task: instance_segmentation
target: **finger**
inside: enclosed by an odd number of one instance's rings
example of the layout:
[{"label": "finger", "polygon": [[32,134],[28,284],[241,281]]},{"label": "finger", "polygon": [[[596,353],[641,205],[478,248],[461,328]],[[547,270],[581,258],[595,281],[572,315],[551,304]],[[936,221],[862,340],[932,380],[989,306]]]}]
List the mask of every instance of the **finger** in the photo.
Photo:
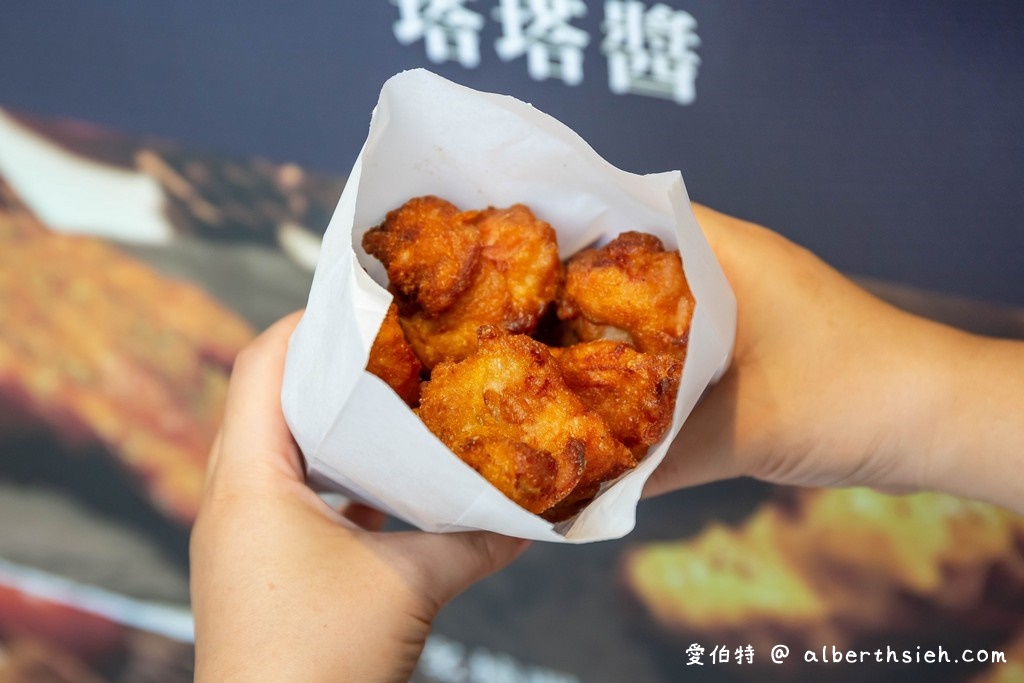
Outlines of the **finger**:
[{"label": "finger", "polygon": [[[777,240],[779,236],[760,226],[719,212],[699,204],[692,204],[693,213],[697,221],[730,282],[744,275],[752,256],[760,253],[766,247],[765,239],[769,234]],[[755,272],[760,273],[763,269],[760,264],[756,264]],[[766,245],[776,249],[776,245]]]},{"label": "finger", "polygon": [[219,458],[219,453],[222,440],[222,430],[218,429],[210,450],[210,454],[208,459],[204,485],[208,487]]},{"label": "finger", "polygon": [[717,256],[721,259],[721,243],[725,232],[729,230],[730,217],[700,204],[692,203],[691,207],[699,225],[704,233]]},{"label": "finger", "polygon": [[285,357],[288,341],[301,316],[300,311],[278,321],[247,346],[236,359],[230,382],[220,443],[217,451],[214,477],[221,472],[234,474],[251,470],[254,463],[266,464],[289,477],[300,480],[304,477],[301,458],[283,416],[280,399]]},{"label": "finger", "polygon": [[362,528],[369,531],[379,531],[383,528],[387,518],[385,513],[364,504],[355,502],[350,502],[342,509],[341,513],[344,517],[353,523]]},{"label": "finger", "polygon": [[440,607],[477,581],[507,566],[530,545],[529,541],[500,535],[492,532],[477,531],[445,534],[417,533],[393,535],[408,537],[400,539],[418,569],[421,594],[429,596],[433,599],[435,608]]}]

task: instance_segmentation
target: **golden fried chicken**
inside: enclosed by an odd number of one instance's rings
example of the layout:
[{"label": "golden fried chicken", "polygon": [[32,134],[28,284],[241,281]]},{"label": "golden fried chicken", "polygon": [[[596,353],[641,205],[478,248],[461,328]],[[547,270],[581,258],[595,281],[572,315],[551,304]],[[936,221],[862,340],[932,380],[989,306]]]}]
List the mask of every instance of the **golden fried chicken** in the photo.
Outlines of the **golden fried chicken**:
[{"label": "golden fried chicken", "polygon": [[555,232],[549,224],[536,218],[526,206],[518,204],[508,208],[464,212],[458,220],[472,223],[479,228],[481,240],[480,261],[472,283],[446,311],[435,315],[424,309],[408,314],[402,309],[401,321],[407,337],[428,370],[443,360],[460,360],[473,352],[476,346],[478,328],[483,325],[493,325],[507,332],[529,334],[535,330],[541,317],[556,295],[561,271]]},{"label": "golden fried chicken", "polygon": [[365,233],[362,242],[364,249],[384,263],[392,289],[429,316],[435,316],[453,305],[472,283],[478,264],[481,247],[480,229],[467,213],[462,213],[452,204],[435,196],[413,198],[399,208],[388,213],[383,223]]},{"label": "golden fried chicken", "polygon": [[568,262],[563,290],[560,295],[557,310],[559,318],[568,322],[580,341],[608,338],[631,343],[639,350],[646,353],[671,355],[680,360],[685,358],[694,301],[685,277],[678,251],[666,251],[661,241],[653,235],[637,232],[624,232],[601,249],[587,249],[576,254]]},{"label": "golden fried chicken", "polygon": [[566,348],[552,348],[552,353],[558,361],[569,388],[605,421],[613,435],[639,458],[643,457],[650,446],[660,440],[671,424],[683,363],[672,356],[640,353],[627,344],[606,339],[577,344]]},{"label": "golden fried chicken", "polygon": [[445,361],[435,367],[429,382],[423,385],[419,415],[429,429],[455,453],[482,474],[511,499],[535,514],[544,513],[566,498],[592,472],[613,472],[620,464],[633,462],[630,452],[610,434],[604,422],[590,410],[567,387],[558,366],[545,346],[524,335],[509,335],[490,325],[480,329],[478,350],[460,362]]},{"label": "golden fried chicken", "polygon": [[405,337],[399,322],[397,306],[392,302],[370,350],[366,369],[386,382],[409,406],[415,406],[419,400],[421,364]]}]

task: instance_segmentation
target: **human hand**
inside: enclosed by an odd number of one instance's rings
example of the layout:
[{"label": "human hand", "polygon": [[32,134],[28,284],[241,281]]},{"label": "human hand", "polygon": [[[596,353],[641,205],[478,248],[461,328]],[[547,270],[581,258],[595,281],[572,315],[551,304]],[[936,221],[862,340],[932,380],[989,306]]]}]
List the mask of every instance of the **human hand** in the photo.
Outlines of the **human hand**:
[{"label": "human hand", "polygon": [[934,488],[1020,508],[1024,503],[1024,481],[1021,476],[1024,439],[1024,344],[983,338],[911,315],[875,298],[803,248],[764,228],[694,205],[695,213],[733,288],[738,302],[737,336],[732,366],[692,412],[666,458],[647,483],[646,496],[741,475],[776,483],[812,486],[871,486],[897,491]]},{"label": "human hand", "polygon": [[191,594],[196,626],[196,681],[231,681],[408,680],[416,663],[435,615],[442,605],[477,580],[509,564],[528,543],[486,532],[431,534],[419,532],[378,533],[384,516],[363,506],[351,506],[344,515],[328,507],[305,483],[301,457],[279,407],[286,344],[300,316],[296,313],[272,326],[239,355],[231,380],[224,423],[212,451],[204,497],[191,539]]}]

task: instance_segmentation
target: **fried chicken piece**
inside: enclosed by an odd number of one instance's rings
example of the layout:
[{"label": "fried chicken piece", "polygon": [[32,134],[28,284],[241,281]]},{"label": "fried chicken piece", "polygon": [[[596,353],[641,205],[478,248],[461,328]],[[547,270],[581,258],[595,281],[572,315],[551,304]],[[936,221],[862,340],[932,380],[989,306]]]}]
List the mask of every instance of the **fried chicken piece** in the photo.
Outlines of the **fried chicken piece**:
[{"label": "fried chicken piece", "polygon": [[587,407],[595,411],[605,422],[613,435],[629,449],[637,459],[642,458],[650,446],[659,441],[671,424],[683,363],[671,356],[640,353],[627,344],[608,340],[598,340],[552,350],[570,389],[579,396]]},{"label": "fried chicken piece", "polygon": [[160,511],[180,524],[191,524],[198,508],[204,480],[206,459],[221,419],[230,371],[235,355],[253,336],[252,328],[197,287],[162,276],[145,265],[95,238],[53,234],[40,225],[38,230],[3,236],[0,245],[0,429],[27,429],[43,427],[53,431],[75,453],[97,443],[128,471]]},{"label": "fried chicken piece", "polygon": [[450,308],[435,316],[424,310],[402,315],[401,321],[407,337],[428,370],[443,360],[460,360],[476,349],[478,327],[489,324],[512,334],[529,334],[535,330],[541,317],[555,297],[562,271],[555,232],[549,224],[536,218],[526,206],[517,204],[507,208],[464,212],[461,219],[479,226],[481,240],[480,262],[472,283]]},{"label": "fried chicken piece", "polygon": [[532,513],[540,514],[552,508],[594,473],[613,471],[620,463],[633,461],[630,452],[610,435],[607,426],[568,389],[558,366],[545,346],[524,335],[509,335],[490,325],[480,328],[478,350],[460,362],[444,361],[435,367],[430,381],[424,384],[418,414],[430,430],[456,454],[492,482],[505,495]]},{"label": "fried chicken piece", "polygon": [[384,263],[392,289],[432,318],[453,305],[472,283],[478,265],[482,243],[480,231],[471,214],[462,213],[452,204],[435,196],[413,198],[399,208],[388,213],[383,223],[364,234],[362,242],[364,249]]},{"label": "fried chicken piece", "polygon": [[415,406],[419,402],[421,364],[405,337],[399,322],[397,306],[392,302],[371,348],[366,369],[386,382],[409,406]]},{"label": "fried chicken piece", "polygon": [[505,436],[468,437],[461,445],[457,455],[512,500],[529,511],[539,514],[549,507],[552,501],[562,496],[582,472],[585,459],[585,446],[580,442],[571,438],[566,441],[562,452],[557,455]]},{"label": "fried chicken piece", "polygon": [[624,232],[601,249],[586,249],[574,255],[567,264],[564,286],[559,298],[557,310],[560,319],[567,321],[581,342],[605,338],[632,343],[638,350],[646,353],[671,355],[680,360],[685,359],[694,301],[685,277],[678,251],[666,251],[661,241],[653,235],[637,232]]}]

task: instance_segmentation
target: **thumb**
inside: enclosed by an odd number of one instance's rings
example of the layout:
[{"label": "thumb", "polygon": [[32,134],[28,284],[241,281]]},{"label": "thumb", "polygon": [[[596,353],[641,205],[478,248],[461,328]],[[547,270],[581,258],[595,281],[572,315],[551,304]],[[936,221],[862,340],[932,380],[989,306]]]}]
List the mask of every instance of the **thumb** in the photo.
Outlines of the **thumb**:
[{"label": "thumb", "polygon": [[505,567],[520,555],[530,545],[531,541],[503,536],[492,532],[475,531],[469,532],[439,534],[429,533],[415,533],[407,542],[406,550],[413,555],[420,574],[419,579],[421,594],[430,598],[434,608],[438,609],[477,581]]},{"label": "thumb", "polygon": [[254,462],[267,465],[288,478],[301,481],[304,475],[301,458],[284,418],[281,405],[281,392],[288,341],[300,319],[301,311],[279,320],[242,350],[235,362],[229,386],[223,423],[208,465],[208,482],[222,473],[221,481],[237,481],[239,472],[252,472]]}]

